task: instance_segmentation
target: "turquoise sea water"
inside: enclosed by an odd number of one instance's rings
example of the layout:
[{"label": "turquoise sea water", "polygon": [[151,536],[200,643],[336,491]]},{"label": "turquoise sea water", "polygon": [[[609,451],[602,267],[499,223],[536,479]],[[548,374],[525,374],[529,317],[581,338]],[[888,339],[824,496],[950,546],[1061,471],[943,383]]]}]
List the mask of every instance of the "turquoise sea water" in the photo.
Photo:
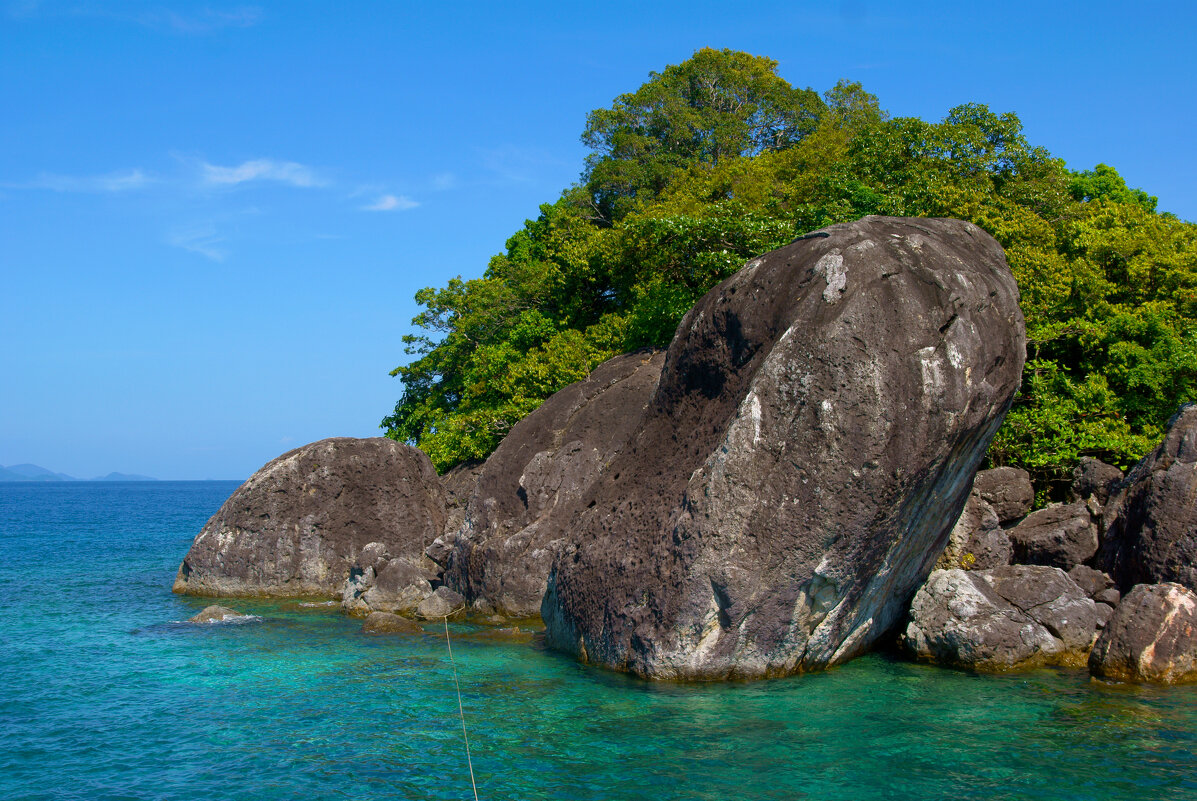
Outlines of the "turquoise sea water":
[{"label": "turquoise sea water", "polygon": [[[472,797],[444,629],[431,624],[424,636],[371,638],[333,608],[237,601],[230,605],[260,617],[248,623],[198,627],[179,623],[209,602],[170,594],[175,569],[200,526],[237,485],[233,481],[141,484],[5,484],[0,494],[0,799],[463,799]],[[1073,671],[1042,671],[1002,677],[975,676],[871,656],[824,674],[734,685],[655,685],[581,666],[539,645],[496,640],[474,626],[456,625],[451,634],[481,799],[1197,799],[1197,688],[1108,687]]]}]

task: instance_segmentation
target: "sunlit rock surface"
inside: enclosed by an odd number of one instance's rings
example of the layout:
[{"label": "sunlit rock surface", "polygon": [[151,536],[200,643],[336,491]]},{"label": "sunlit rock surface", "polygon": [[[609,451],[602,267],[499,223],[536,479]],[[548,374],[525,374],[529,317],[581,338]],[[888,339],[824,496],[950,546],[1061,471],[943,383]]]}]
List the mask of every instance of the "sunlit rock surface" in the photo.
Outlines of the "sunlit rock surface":
[{"label": "sunlit rock surface", "polygon": [[543,528],[570,533],[569,546],[555,558],[542,608],[548,643],[594,663],[655,678],[710,678],[776,675],[827,667],[860,654],[898,623],[941,552],[969,492],[976,469],[1020,382],[1025,336],[1015,283],[998,243],[976,226],[960,221],[871,217],[817,232],[753,261],[702,299],[684,318],[671,345],[657,389],[638,428],[584,496],[540,522]]}]

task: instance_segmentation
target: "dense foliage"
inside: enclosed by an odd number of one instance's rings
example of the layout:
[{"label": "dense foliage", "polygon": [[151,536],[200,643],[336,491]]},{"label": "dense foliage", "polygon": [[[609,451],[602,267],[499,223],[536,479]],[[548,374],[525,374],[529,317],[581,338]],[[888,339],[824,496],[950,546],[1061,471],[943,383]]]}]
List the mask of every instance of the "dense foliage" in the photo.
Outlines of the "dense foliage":
[{"label": "dense foliage", "polygon": [[582,140],[593,149],[582,178],[511,237],[480,278],[422,290],[416,297],[425,310],[413,321],[427,333],[406,338],[412,362],[393,371],[404,384],[403,397],[383,423],[389,437],[417,442],[440,469],[488,455],[512,425],[551,394],[615,354],[641,347],[666,347],[681,316],[698,298],[752,256],[779,247],[805,231],[871,214],[956,217],[978,223],[1003,245],[1020,287],[1029,340],[1022,390],[989,452],[990,463],[1019,465],[1033,472],[1042,499],[1059,495],[1078,456],[1093,455],[1125,468],[1150,449],[1179,403],[1194,399],[1197,382],[1197,226],[1155,211],[1156,199],[1132,188],[1108,165],[1077,173],[1024,139],[1019,118],[972,103],[953,108],[941,122],[889,117],[859,84],[842,82],[822,95],[792,88],[776,74],[776,62],[742,53],[705,49],[589,116]]}]

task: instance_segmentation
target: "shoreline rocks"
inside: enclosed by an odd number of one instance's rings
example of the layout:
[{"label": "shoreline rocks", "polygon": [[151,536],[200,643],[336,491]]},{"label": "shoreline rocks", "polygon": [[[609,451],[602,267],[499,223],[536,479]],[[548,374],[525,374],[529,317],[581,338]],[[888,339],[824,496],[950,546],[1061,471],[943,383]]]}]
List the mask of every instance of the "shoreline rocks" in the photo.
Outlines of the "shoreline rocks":
[{"label": "shoreline rocks", "polygon": [[692,679],[768,676],[825,668],[859,655],[897,623],[936,559],[969,493],[976,467],[1011,401],[1022,371],[1024,334],[1016,287],[998,244],[976,226],[958,221],[867,217],[855,223],[833,226],[755,260],[704,297],[684,318],[668,353],[658,388],[639,429],[591,491],[568,512],[541,525],[569,526],[574,544],[556,557],[542,607],[547,643],[589,662],[651,678]]},{"label": "shoreline rocks", "polygon": [[1172,582],[1153,585],[1136,585],[1117,607],[1090,654],[1088,665],[1093,676],[1107,680],[1172,684],[1197,681],[1197,595],[1182,585]]},{"label": "shoreline rocks", "polygon": [[179,570],[173,589],[175,593],[231,597],[339,597],[354,560],[366,544],[379,541],[394,553],[420,559],[425,547],[443,532],[446,516],[443,490],[427,456],[413,447],[383,438],[360,439],[331,438],[301,447],[272,460],[239,487],[197,535]]},{"label": "shoreline rocks", "polygon": [[953,667],[987,671],[1006,671],[1049,665],[1084,666],[1100,625],[1097,604],[1060,568],[1034,565],[1013,565],[983,571],[946,570],[934,572],[912,600],[908,625],[900,638],[901,646],[916,659]]}]

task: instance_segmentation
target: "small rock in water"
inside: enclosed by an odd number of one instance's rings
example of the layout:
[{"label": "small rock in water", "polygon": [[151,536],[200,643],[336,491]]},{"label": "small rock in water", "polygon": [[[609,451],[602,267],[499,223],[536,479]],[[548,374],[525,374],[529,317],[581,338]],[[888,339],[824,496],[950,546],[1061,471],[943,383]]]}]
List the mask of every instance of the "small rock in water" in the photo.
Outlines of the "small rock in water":
[{"label": "small rock in water", "polygon": [[226,607],[218,605],[212,605],[205,608],[200,612],[186,621],[187,623],[203,624],[217,623],[232,619],[249,617],[249,616]]},{"label": "small rock in water", "polygon": [[423,628],[416,622],[388,612],[372,612],[365,619],[362,629],[362,633],[375,634],[414,633],[423,633]]},{"label": "small rock in water", "polygon": [[266,464],[237,489],[197,535],[179,569],[173,589],[175,593],[229,597],[334,597],[340,594],[359,553],[371,544],[393,557],[409,556],[418,560],[427,542],[443,533],[446,514],[444,494],[428,456],[413,447],[381,437],[361,439],[339,437],[322,440],[288,452]]}]

